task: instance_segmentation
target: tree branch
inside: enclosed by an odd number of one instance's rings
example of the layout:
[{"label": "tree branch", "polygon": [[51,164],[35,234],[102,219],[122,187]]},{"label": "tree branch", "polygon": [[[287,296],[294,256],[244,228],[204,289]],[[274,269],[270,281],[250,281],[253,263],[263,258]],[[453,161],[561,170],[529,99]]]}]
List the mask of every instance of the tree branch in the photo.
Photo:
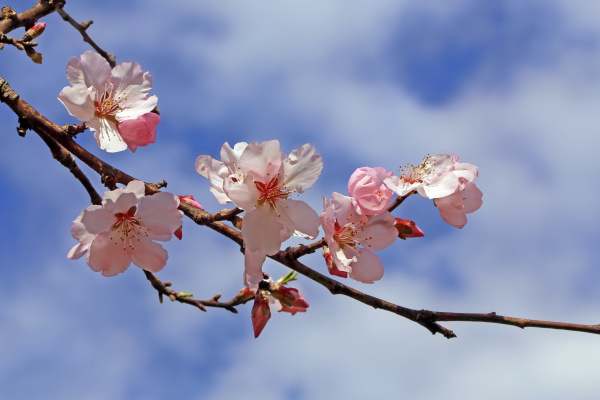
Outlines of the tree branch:
[{"label": "tree branch", "polygon": [[41,18],[63,7],[65,3],[65,0],[41,0],[28,10],[18,14],[9,7],[7,6],[2,7],[0,25],[0,33],[5,34],[20,27],[30,28]]},{"label": "tree branch", "polygon": [[[406,318],[423,326],[434,334],[439,333],[448,338],[456,337],[453,331],[438,324],[439,321],[463,321],[493,323],[517,326],[522,328],[531,327],[566,330],[600,334],[600,326],[533,320],[500,316],[494,313],[486,314],[453,313],[411,309],[382,300],[349,287],[309,268],[296,259],[302,255],[314,251],[324,245],[322,240],[309,245],[296,248],[289,248],[269,257],[274,260],[300,273],[325,287],[333,294],[342,294],[372,307],[388,311]],[[64,129],[51,122],[30,106],[15,93],[4,79],[0,78],[0,102],[6,103],[22,121],[26,121],[27,127],[38,133],[48,135],[101,175],[107,187],[116,183],[127,184],[134,178],[102,161],[78,145]],[[239,210],[233,210],[211,214],[182,202],[180,209],[190,218],[200,225],[205,225],[231,239],[239,245],[243,247],[243,239],[240,231],[218,221],[221,217],[235,218]],[[150,273],[145,272],[146,276],[161,295],[175,296],[175,300],[201,308],[198,304],[209,306],[205,302],[189,298],[171,290]],[[158,193],[157,185],[146,183],[146,194]],[[218,297],[208,301],[218,304],[214,307],[229,308],[218,302]],[[406,196],[400,200],[396,199],[395,203],[401,203]],[[242,301],[236,297],[230,301]]]}]

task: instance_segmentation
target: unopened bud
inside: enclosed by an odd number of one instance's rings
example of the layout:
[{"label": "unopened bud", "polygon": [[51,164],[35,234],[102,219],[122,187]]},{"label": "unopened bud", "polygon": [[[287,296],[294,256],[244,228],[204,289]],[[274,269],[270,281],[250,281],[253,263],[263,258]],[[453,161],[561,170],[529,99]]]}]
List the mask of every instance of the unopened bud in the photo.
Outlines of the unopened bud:
[{"label": "unopened bud", "polygon": [[28,36],[29,40],[32,40],[40,36],[44,31],[46,26],[46,22],[40,22],[36,24],[26,32],[26,36]]},{"label": "unopened bud", "polygon": [[33,62],[38,64],[42,64],[42,58],[43,60],[42,54],[41,54],[37,52],[31,47],[27,47],[25,50],[26,54],[31,58]]},{"label": "unopened bud", "polygon": [[424,237],[424,233],[413,221],[405,219],[400,218],[396,218],[396,222],[395,226],[398,231],[398,237],[404,240],[410,237]]}]

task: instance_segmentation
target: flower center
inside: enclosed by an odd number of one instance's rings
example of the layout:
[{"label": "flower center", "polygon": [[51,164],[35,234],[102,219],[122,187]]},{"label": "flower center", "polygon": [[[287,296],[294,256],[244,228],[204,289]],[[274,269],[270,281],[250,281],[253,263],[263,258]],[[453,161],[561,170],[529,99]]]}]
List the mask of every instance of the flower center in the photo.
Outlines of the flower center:
[{"label": "flower center", "polygon": [[258,205],[263,206],[268,202],[274,210],[277,202],[282,199],[287,199],[289,195],[288,191],[284,190],[279,186],[278,177],[271,179],[268,183],[254,182],[256,186],[260,193],[260,196],[258,200]]},{"label": "flower center", "polygon": [[333,238],[339,245],[341,249],[345,246],[348,246],[356,249],[356,248],[360,243],[362,238],[357,238],[355,237],[358,233],[363,231],[363,223],[356,224],[349,222],[342,227],[336,219],[334,227],[335,231]]},{"label": "flower center", "polygon": [[136,206],[132,206],[126,213],[118,213],[114,214],[117,220],[110,229],[117,235],[111,235],[115,245],[122,243],[123,245],[123,250],[126,250],[127,246],[133,251],[135,241],[140,241],[138,236],[142,234],[148,237],[148,228],[145,227],[140,217],[134,216],[137,210]]},{"label": "flower center", "polygon": [[422,163],[418,165],[408,164],[406,166],[399,169],[402,173],[401,179],[408,184],[422,183],[426,176],[436,171],[433,168],[435,165],[436,160],[428,155],[424,157],[424,158]]},{"label": "flower center", "polygon": [[94,104],[96,109],[94,115],[99,118],[114,119],[116,113],[122,110],[119,104],[127,99],[124,97],[116,96],[116,92],[114,89],[114,81],[109,82],[105,80],[105,86],[103,91],[101,93],[99,88],[96,89],[96,94]]}]

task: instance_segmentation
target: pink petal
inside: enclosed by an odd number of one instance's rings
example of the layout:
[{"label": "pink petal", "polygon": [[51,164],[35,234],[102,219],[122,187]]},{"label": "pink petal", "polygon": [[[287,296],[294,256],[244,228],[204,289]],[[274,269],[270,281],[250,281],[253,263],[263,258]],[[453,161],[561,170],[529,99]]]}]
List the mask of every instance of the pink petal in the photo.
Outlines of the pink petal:
[{"label": "pink petal", "polygon": [[92,243],[90,247],[89,254],[88,263],[92,270],[99,272],[101,271],[103,276],[114,276],[125,271],[131,263],[131,253],[128,247],[124,248],[123,241],[116,241],[111,236],[111,232],[101,232]]},{"label": "pink petal", "polygon": [[121,136],[125,141],[132,152],[135,152],[138,146],[144,146],[155,142],[156,136],[156,127],[161,119],[157,114],[151,112],[141,116],[136,119],[127,120],[122,122],[117,125],[118,130]]},{"label": "pink petal", "polygon": [[357,233],[355,237],[362,239],[360,245],[371,251],[382,250],[395,242],[398,232],[395,227],[396,219],[387,211],[385,211],[381,214],[369,217],[369,221],[364,225],[361,232]]},{"label": "pink petal", "polygon": [[155,273],[163,269],[168,258],[168,253],[160,244],[156,243],[144,236],[140,236],[140,240],[134,244],[131,261],[137,266],[145,270]]},{"label": "pink petal", "polygon": [[364,283],[373,283],[378,280],[381,279],[384,273],[384,269],[380,259],[375,254],[368,250],[363,250],[360,251],[356,261],[351,266],[352,270],[350,274],[351,278]]},{"label": "pink petal", "polygon": [[[108,231],[110,228],[117,220],[113,213],[109,212],[101,206],[92,206],[83,210],[81,217],[81,225],[75,223],[72,229],[72,234],[80,235],[80,237],[87,236],[83,231],[84,229],[88,234],[95,235]],[[87,237],[88,241],[89,237]]]},{"label": "pink petal", "polygon": [[271,316],[268,299],[259,292],[255,297],[254,305],[251,312],[251,316],[255,338],[257,338],[260,334],[266,325]]},{"label": "pink petal", "polygon": [[171,193],[165,192],[160,192],[153,195],[144,197],[138,207],[137,216],[140,217],[144,225],[148,228],[153,240],[166,241],[170,240],[174,231],[181,227],[182,222],[183,212],[178,210],[179,202],[179,198]]}]

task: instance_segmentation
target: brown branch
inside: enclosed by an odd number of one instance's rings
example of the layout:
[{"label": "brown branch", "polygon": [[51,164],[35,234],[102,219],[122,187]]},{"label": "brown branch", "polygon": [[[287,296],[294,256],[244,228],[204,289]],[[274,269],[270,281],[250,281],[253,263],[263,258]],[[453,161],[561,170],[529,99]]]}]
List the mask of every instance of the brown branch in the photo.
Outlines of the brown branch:
[{"label": "brown branch", "polygon": [[2,7],[0,26],[0,33],[5,34],[20,27],[30,28],[41,18],[63,7],[65,3],[65,0],[41,0],[28,10],[18,14],[7,6]]},{"label": "brown branch", "polygon": [[76,22],[72,17],[61,8],[57,9],[57,11],[62,18],[64,20],[70,24],[82,35],[83,41],[88,43],[94,50],[107,60],[112,69],[116,66],[116,56],[109,53],[104,50],[97,45],[89,36],[86,31],[93,22],[91,20],[81,23]]},{"label": "brown branch", "polygon": [[[448,338],[456,337],[455,333],[437,323],[441,321],[469,321],[511,325],[523,328],[534,327],[575,331],[600,334],[600,326],[533,320],[500,316],[494,313],[486,314],[478,314],[439,312],[406,308],[374,297],[347,286],[311,269],[297,260],[300,254],[306,254],[307,250],[315,250],[322,246],[322,240],[307,246],[300,246],[300,251],[293,248],[278,252],[270,258],[302,274],[327,288],[331,293],[347,296],[372,307],[388,311],[406,318],[423,326],[434,334],[439,333]],[[18,96],[10,87],[6,81],[0,78],[0,102],[6,103],[17,115],[21,121],[26,121],[29,129],[48,135],[101,175],[104,182],[126,184],[135,179],[95,157],[80,146],[62,129],[41,115]],[[229,214],[236,218],[237,210],[222,212],[211,214],[184,203],[179,206],[186,215],[200,225],[205,225],[229,238],[243,247],[243,239],[240,231],[216,220]],[[174,296],[174,300],[200,307],[196,304],[208,305],[204,302],[196,300],[170,290],[167,285],[145,273],[155,288],[163,295]],[[159,191],[156,185],[146,183],[146,194],[152,194]],[[219,304],[218,297],[208,301]],[[226,306],[216,305],[218,307],[227,308]]]},{"label": "brown branch", "polygon": [[169,289],[171,283],[161,281],[149,271],[143,270],[146,277],[157,291],[159,295],[159,301],[163,303],[163,296],[167,296],[170,300],[194,306],[205,312],[207,307],[222,308],[236,314],[238,313],[236,306],[246,303],[254,298],[254,294],[248,294],[242,290],[233,298],[226,302],[220,302],[221,295],[220,293],[216,295],[210,300],[201,300],[195,299],[189,294],[185,292],[179,292]]},{"label": "brown branch", "polygon": [[407,194],[403,196],[399,196],[388,206],[387,210],[388,212],[392,212],[394,210],[400,205],[404,202],[405,199],[412,195],[416,193],[416,191],[412,191]]}]

